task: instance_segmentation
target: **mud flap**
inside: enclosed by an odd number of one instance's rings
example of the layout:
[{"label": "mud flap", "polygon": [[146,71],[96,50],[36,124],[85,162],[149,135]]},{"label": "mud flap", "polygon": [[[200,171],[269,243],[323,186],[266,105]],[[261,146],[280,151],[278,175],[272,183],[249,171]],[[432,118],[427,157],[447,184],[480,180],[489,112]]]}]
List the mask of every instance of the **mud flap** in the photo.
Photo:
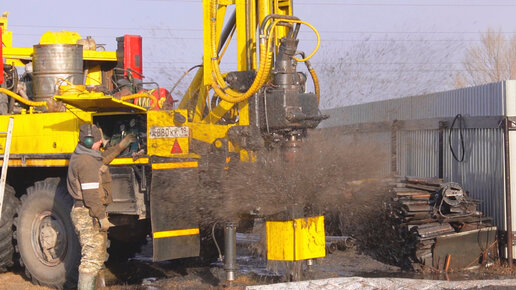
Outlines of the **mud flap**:
[{"label": "mud flap", "polygon": [[444,235],[437,238],[436,241],[433,252],[433,267],[440,270],[445,270],[447,266],[445,266],[446,260],[449,259],[448,271],[456,271],[478,265],[482,262],[483,255],[487,252],[495,252],[498,250],[495,244],[497,233],[497,227],[487,227],[485,228],[458,233]]},{"label": "mud flap", "polygon": [[[198,212],[195,206],[195,199],[198,182],[198,173],[197,162],[182,163],[172,164],[168,166],[161,164],[153,164],[150,198],[151,216],[153,239],[153,261],[159,261],[189,257],[199,256],[200,252],[200,241]],[[191,166],[191,168],[184,168],[185,164]]]}]

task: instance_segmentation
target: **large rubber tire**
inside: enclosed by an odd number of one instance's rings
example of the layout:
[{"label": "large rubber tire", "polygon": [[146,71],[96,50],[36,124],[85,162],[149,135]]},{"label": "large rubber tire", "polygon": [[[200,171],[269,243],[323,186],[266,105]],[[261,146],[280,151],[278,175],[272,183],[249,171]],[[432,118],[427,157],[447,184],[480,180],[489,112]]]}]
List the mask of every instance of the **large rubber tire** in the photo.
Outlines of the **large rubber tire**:
[{"label": "large rubber tire", "polygon": [[15,196],[15,191],[11,186],[7,185],[5,187],[3,203],[2,208],[2,214],[0,222],[0,272],[5,272],[7,268],[12,266],[14,264],[13,227],[13,222],[15,214],[20,204],[19,200]]},{"label": "large rubber tire", "polygon": [[[36,182],[34,186],[27,188],[27,194],[21,197],[22,203],[15,221],[17,246],[20,256],[20,264],[25,267],[25,273],[31,279],[33,283],[56,288],[70,288],[76,285],[81,254],[81,248],[70,216],[70,212],[73,205],[73,199],[67,192],[64,180],[57,178],[48,178],[43,181]],[[48,248],[48,241],[52,241],[52,249],[45,252],[44,247]],[[48,238],[53,236],[57,235],[56,239]]]}]

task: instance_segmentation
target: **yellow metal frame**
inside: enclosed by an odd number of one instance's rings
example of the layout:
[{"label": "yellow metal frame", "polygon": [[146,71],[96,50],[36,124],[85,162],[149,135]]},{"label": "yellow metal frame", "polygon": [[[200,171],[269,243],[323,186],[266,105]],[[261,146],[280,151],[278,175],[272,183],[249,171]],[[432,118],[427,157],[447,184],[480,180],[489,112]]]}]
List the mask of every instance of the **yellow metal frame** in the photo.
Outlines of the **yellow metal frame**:
[{"label": "yellow metal frame", "polygon": [[[194,140],[210,144],[221,138],[227,139],[227,132],[233,126],[250,126],[249,104],[247,98],[252,93],[226,98],[235,92],[220,83],[223,73],[219,72],[218,63],[225,61],[222,56],[213,51],[219,43],[227,12],[234,9],[236,22],[235,28],[236,54],[236,71],[257,70],[258,74],[255,89],[259,89],[268,79],[273,51],[277,50],[279,39],[288,33],[289,27],[276,25],[277,21],[268,21],[265,26],[268,30],[267,41],[260,40],[257,30],[269,14],[292,16],[292,0],[262,0],[258,1],[236,0],[203,0],[204,56],[202,67],[198,70],[187,92],[184,96],[176,111],[181,113],[188,121],[179,125],[174,122],[173,126],[187,126],[192,129],[189,138],[153,140],[148,148],[149,155],[169,157],[177,155],[170,152],[170,142],[179,142],[183,156],[190,154],[189,144]],[[99,93],[79,92],[54,97],[56,99],[87,111],[95,111],[94,103],[102,101],[112,103],[118,102],[135,110],[147,113],[149,126],[171,126],[170,121],[174,118],[165,116],[153,117],[154,112],[123,101],[135,97],[153,97],[134,95],[117,100]],[[33,48],[12,47],[12,35],[7,29],[7,16],[0,17],[0,25],[4,28],[3,41],[5,46],[4,55],[9,63],[22,65],[32,59]],[[89,85],[100,81],[101,77],[98,68],[98,61],[116,61],[116,51],[96,51],[84,50],[84,60],[93,62],[87,78]],[[61,41],[73,43],[81,36],[70,31],[60,33],[49,33],[44,42]],[[229,151],[239,153],[241,161],[256,161],[256,153],[241,148],[235,144],[228,142]],[[234,121],[233,125],[218,124],[221,119],[230,116]],[[77,116],[81,122],[91,122],[91,116],[81,117]],[[258,56],[260,56],[260,65],[258,65]],[[286,23],[291,20],[285,19]]]},{"label": "yellow metal frame", "polygon": [[[42,113],[34,110],[35,104],[29,104],[29,111],[18,115],[0,116],[0,132],[9,117],[15,117],[11,151],[12,155],[37,156],[41,158],[11,158],[9,166],[66,167],[70,161],[63,157],[55,157],[72,153],[77,143],[80,124],[92,122],[94,117],[106,114],[122,114],[117,108],[132,114],[146,114],[148,135],[150,126],[167,127],[189,127],[189,134],[176,134],[172,128],[168,137],[147,139],[147,154],[151,156],[168,157],[165,162],[151,164],[152,170],[195,168],[199,166],[199,155],[190,152],[190,144],[195,140],[213,145],[219,139],[228,139],[227,132],[233,126],[250,126],[249,98],[261,89],[269,80],[274,53],[278,50],[280,39],[287,34],[292,23],[306,24],[316,31],[311,25],[291,17],[267,18],[271,14],[292,16],[292,0],[203,0],[204,55],[202,67],[198,71],[176,111],[154,111],[126,102],[134,98],[151,97],[156,105],[159,101],[149,94],[137,94],[116,99],[101,93],[91,92],[71,86],[69,91],[60,92],[54,99],[66,103],[67,112],[51,113]],[[266,221],[268,260],[293,261],[325,257],[324,217],[320,216],[284,221]],[[226,15],[231,6],[235,10],[236,71],[256,70],[256,78],[248,91],[242,93],[231,89],[224,80],[224,73],[220,71],[219,63],[225,60],[217,50]],[[12,47],[12,33],[7,30],[7,14],[0,18],[0,26],[2,30],[3,54],[7,64],[21,66],[31,61],[33,56],[33,48]],[[116,52],[84,50],[83,56],[88,70],[87,84],[101,83],[102,78],[99,62],[116,62]],[[192,228],[156,232],[152,233],[154,239],[194,235],[199,235],[199,228]],[[228,141],[228,151],[238,153],[241,161],[252,162],[256,160],[256,154]],[[147,156],[139,159],[125,158],[116,158],[110,165],[143,165],[151,163]],[[58,36],[49,35],[45,42],[64,37],[61,41],[74,43],[80,35],[73,33]],[[257,36],[258,29],[266,18],[266,35]],[[176,143],[180,145],[182,153],[172,153],[170,149]],[[228,125],[218,122],[227,116],[234,122]],[[0,144],[5,144],[5,137],[0,136]],[[46,155],[49,159],[43,159],[40,155]],[[313,53],[305,59],[296,61],[304,61],[311,57]],[[5,150],[0,146],[0,154]],[[180,162],[168,162],[175,159]]]},{"label": "yellow metal frame", "polygon": [[[246,126],[250,124],[249,107],[247,99],[236,102],[230,102],[224,99],[220,94],[212,90],[215,71],[213,65],[213,44],[218,47],[225,17],[230,6],[234,8],[236,19],[236,59],[236,71],[257,70],[258,42],[257,29],[266,16],[270,14],[292,15],[292,1],[276,0],[255,1],[237,0],[203,0],[203,27],[204,49],[203,65],[197,72],[191,84],[179,105],[179,109],[185,109],[189,111],[190,124],[193,134],[193,139],[212,144],[217,138],[227,138],[227,132],[232,125],[216,125],[219,120],[231,111],[238,111],[238,121],[234,125]],[[233,144],[229,144],[230,151],[239,152],[241,161],[256,161],[256,154],[238,147]],[[277,40],[288,32],[287,28],[280,27],[275,31],[273,44],[277,44]],[[215,107],[211,107],[212,101],[216,97],[222,98]],[[223,62],[221,55],[217,55],[217,62]],[[261,77],[265,80],[268,72]],[[215,31],[211,28],[215,27]]]},{"label": "yellow metal frame", "polygon": [[[28,159],[24,160],[18,159],[10,159],[8,165],[9,163],[9,167],[64,167],[68,166],[70,160],[66,159]],[[0,166],[4,165],[3,164],[3,160],[0,160]]]},{"label": "yellow metal frame", "polygon": [[[60,154],[73,152],[77,143],[80,123],[91,123],[92,113],[78,112],[74,114],[67,112],[61,113],[27,114],[5,115],[0,115],[0,126],[7,126],[9,117],[14,117],[14,122],[10,154]],[[5,144],[5,136],[0,136],[0,144]],[[3,155],[4,149],[2,145],[0,151]]]},{"label": "yellow metal frame", "polygon": [[180,162],[160,163],[153,163],[152,165],[152,169],[158,170],[167,169],[189,168],[194,168],[198,167],[198,162],[196,161],[191,161],[189,162]]},{"label": "yellow metal frame", "polygon": [[124,109],[131,110],[138,112],[146,112],[146,109],[137,105],[114,98],[112,96],[106,95],[100,92],[91,92],[85,91],[83,92],[78,92],[73,94],[59,95],[54,96],[54,99],[73,106],[82,110],[87,111],[94,112],[105,109],[109,112],[116,112],[120,109]]},{"label": "yellow metal frame", "polygon": [[[7,47],[7,46],[3,48],[3,55],[6,59],[6,64],[17,66],[23,66],[32,60],[33,48],[13,47]],[[107,61],[116,62],[116,52],[112,51],[83,51],[83,59],[86,61]]]},{"label": "yellow metal frame", "polygon": [[185,229],[175,230],[165,231],[153,232],[153,238],[155,239],[173,237],[183,236],[192,235],[196,235],[200,234],[200,232],[199,228],[193,228],[189,229]]},{"label": "yellow metal frame", "polygon": [[132,158],[116,158],[109,164],[112,165],[140,165],[147,164],[149,163],[149,159],[145,157],[143,158],[139,158],[135,160]]}]

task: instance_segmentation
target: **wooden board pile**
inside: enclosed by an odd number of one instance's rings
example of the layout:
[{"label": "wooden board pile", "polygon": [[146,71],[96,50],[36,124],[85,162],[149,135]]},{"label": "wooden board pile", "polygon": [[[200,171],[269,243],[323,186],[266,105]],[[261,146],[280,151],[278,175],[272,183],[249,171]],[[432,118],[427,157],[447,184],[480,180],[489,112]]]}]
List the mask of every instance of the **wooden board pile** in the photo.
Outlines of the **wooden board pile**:
[{"label": "wooden board pile", "polygon": [[440,237],[454,233],[459,233],[491,227],[491,218],[485,217],[478,209],[479,202],[470,198],[462,187],[456,183],[445,183],[442,179],[430,178],[415,178],[406,177],[397,179],[393,188],[394,197],[389,210],[390,216],[406,246],[405,253],[415,269],[425,266],[435,267],[436,263],[434,252],[436,240]]}]

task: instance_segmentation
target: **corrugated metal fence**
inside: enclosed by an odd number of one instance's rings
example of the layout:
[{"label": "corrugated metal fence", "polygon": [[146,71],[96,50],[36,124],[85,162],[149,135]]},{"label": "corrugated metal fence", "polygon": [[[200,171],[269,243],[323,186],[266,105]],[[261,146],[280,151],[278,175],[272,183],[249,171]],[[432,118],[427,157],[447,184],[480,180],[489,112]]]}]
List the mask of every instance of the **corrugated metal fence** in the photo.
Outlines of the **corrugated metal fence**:
[{"label": "corrugated metal fence", "polygon": [[[395,173],[401,175],[427,177],[442,177],[446,181],[458,182],[469,192],[470,196],[481,201],[480,209],[487,215],[493,217],[496,225],[505,230],[505,202],[504,131],[499,124],[506,116],[508,98],[515,98],[513,90],[507,90],[508,85],[514,89],[515,81],[502,82],[432,94],[377,102],[327,110],[323,113],[330,115],[330,119],[321,124],[322,129],[333,127],[352,127],[356,130],[343,130],[351,136],[368,135],[364,142],[375,143],[386,152],[392,152],[392,160],[388,158],[378,165],[377,170],[384,175]],[[450,130],[451,121],[460,113],[464,117],[464,128],[460,131],[458,123]],[[460,159],[462,152],[460,136],[461,131],[464,145],[464,159],[461,163],[452,157],[449,139],[453,149]],[[369,133],[368,128],[380,128],[382,124],[384,129]]]}]

